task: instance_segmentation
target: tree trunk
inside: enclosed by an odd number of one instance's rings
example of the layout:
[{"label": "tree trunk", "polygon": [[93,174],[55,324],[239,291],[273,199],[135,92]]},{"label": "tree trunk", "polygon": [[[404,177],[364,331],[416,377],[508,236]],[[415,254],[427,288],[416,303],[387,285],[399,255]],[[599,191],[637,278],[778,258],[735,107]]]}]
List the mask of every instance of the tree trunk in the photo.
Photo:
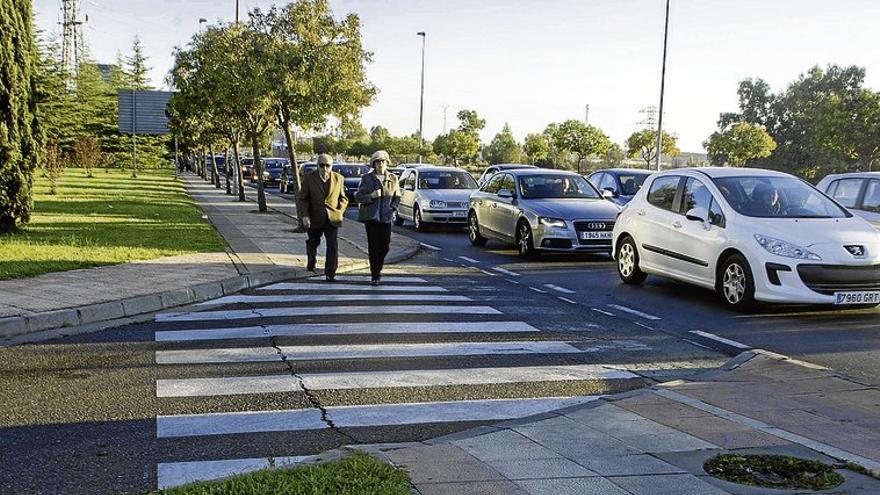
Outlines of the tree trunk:
[{"label": "tree trunk", "polygon": [[199,176],[207,181],[207,175],[206,164],[207,158],[204,150],[199,151],[199,164],[198,168],[199,172]]},{"label": "tree trunk", "polygon": [[243,179],[241,162],[240,157],[240,149],[238,139],[235,139],[233,145],[233,150],[235,162],[236,167],[238,172],[237,176],[238,198],[240,202],[244,202],[245,200],[244,186]]},{"label": "tree trunk", "polygon": [[266,198],[264,189],[262,172],[263,172],[259,147],[259,138],[256,132],[251,135],[253,151],[254,165],[253,173],[257,175],[256,176],[258,207],[259,212],[263,213],[267,212]]},{"label": "tree trunk", "polygon": [[283,110],[279,110],[279,117],[288,147],[288,151],[293,173],[294,183],[293,189],[295,194],[298,193],[300,186],[299,167],[297,165],[295,145],[296,145],[296,140],[291,128],[291,123],[289,117],[289,112]]},{"label": "tree trunk", "polygon": [[230,182],[231,169],[232,171],[229,161],[230,155],[228,146],[224,154],[224,171],[226,191],[226,195],[232,195],[231,180]]},{"label": "tree trunk", "polygon": [[219,168],[216,159],[216,154],[215,154],[213,146],[210,147],[212,170],[211,169],[212,177],[212,181],[215,188],[220,189],[222,188]]}]

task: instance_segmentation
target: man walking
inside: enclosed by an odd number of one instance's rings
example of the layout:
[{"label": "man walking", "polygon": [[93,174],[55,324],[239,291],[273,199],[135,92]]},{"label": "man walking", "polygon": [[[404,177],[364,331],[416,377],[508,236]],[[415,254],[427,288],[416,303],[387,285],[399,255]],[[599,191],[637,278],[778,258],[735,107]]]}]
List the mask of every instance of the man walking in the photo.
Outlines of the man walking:
[{"label": "man walking", "polygon": [[317,170],[303,176],[301,188],[297,197],[297,205],[304,227],[308,230],[307,249],[307,270],[315,272],[316,266],[317,250],[323,234],[326,241],[325,275],[327,282],[335,282],[335,276],[338,264],[338,242],[337,238],[338,228],[342,225],[344,213],[348,204],[348,200],[344,191],[344,178],[339,174],[332,171],[332,158],[326,154],[320,154],[317,159]]}]

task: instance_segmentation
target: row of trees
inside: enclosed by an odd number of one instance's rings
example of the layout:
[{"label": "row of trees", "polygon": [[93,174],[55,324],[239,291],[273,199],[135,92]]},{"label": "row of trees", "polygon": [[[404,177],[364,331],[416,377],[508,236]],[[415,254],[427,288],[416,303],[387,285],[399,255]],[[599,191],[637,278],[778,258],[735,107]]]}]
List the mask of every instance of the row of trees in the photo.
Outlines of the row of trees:
[{"label": "row of trees", "polygon": [[[233,148],[234,164],[240,164],[239,147],[243,141],[253,149],[259,210],[267,212],[260,159],[272,132],[278,127],[283,131],[292,159],[296,160],[296,129],[311,131],[323,129],[331,118],[345,125],[355,119],[363,107],[373,99],[377,90],[366,80],[365,67],[372,55],[362,47],[359,17],[351,13],[339,20],[334,17],[326,0],[297,0],[282,7],[251,11],[246,22],[213,26],[194,36],[186,48],[177,50],[170,80],[177,92],[169,103],[171,124],[184,150],[213,158],[215,149]],[[220,188],[220,174],[215,160],[211,172],[215,184]],[[244,200],[243,187],[239,184],[239,200]]]}]

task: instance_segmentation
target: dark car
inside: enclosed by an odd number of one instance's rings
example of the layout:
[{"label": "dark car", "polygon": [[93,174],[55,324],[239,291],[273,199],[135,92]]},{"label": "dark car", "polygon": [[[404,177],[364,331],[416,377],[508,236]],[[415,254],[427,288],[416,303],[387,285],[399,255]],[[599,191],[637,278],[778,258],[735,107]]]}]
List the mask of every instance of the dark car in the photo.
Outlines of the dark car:
[{"label": "dark car", "polygon": [[253,173],[254,169],[254,159],[251,157],[245,157],[241,158],[242,176],[243,179],[247,179],[254,183],[256,180]]},{"label": "dark car", "polygon": [[281,182],[281,177],[284,167],[289,164],[289,160],[280,158],[269,158],[264,161],[263,179],[264,185],[272,186],[273,185],[279,185]]},{"label": "dark car", "polygon": [[635,195],[639,190],[647,177],[653,174],[651,171],[638,169],[609,169],[596,171],[586,178],[598,189],[605,194],[610,192],[610,200],[621,206],[627,204]]},{"label": "dark car", "polygon": [[351,204],[355,203],[354,195],[359,185],[361,177],[370,171],[370,166],[363,164],[358,164],[338,163],[333,165],[332,170],[340,174],[344,177],[344,186],[346,194]]}]

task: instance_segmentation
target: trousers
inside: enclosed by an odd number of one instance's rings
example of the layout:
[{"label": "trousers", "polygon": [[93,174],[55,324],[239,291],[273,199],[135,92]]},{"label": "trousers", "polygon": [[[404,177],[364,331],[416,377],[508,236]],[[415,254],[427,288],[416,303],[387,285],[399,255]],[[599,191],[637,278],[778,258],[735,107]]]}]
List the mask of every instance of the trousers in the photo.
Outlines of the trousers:
[{"label": "trousers", "polygon": [[311,228],[308,229],[308,237],[306,241],[308,261],[308,266],[314,266],[316,262],[318,248],[321,242],[322,235],[326,240],[325,275],[330,276],[335,276],[338,265],[338,228],[327,222],[323,227],[315,229]]},{"label": "trousers", "polygon": [[391,223],[372,221],[365,222],[368,243],[368,247],[371,276],[377,279],[381,274],[384,264],[385,258],[389,250],[391,238]]}]

